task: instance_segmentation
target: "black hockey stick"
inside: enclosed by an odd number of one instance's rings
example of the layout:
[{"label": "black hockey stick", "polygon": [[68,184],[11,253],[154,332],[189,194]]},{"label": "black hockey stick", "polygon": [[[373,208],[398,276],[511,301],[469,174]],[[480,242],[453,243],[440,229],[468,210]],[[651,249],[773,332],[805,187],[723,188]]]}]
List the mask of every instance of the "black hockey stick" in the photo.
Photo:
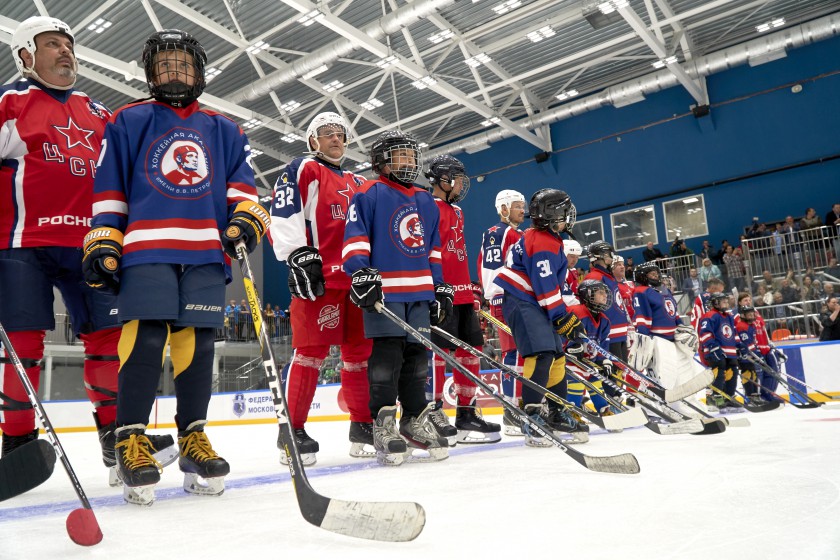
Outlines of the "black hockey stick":
[{"label": "black hockey stick", "polygon": [[449,366],[465,375],[490,396],[496,400],[508,411],[522,423],[529,425],[531,429],[549,440],[552,444],[581,465],[588,469],[599,472],[627,474],[636,474],[641,471],[637,459],[631,454],[623,454],[615,456],[597,457],[587,455],[569,447],[549,429],[536,421],[518,407],[510,403],[492,387],[482,379],[465,368],[453,358],[416,329],[395,314],[381,303],[377,303],[376,308],[381,314],[388,318],[445,361]]},{"label": "black hockey stick", "polygon": [[[807,394],[791,387],[781,374],[767,364],[764,360],[760,358],[753,352],[747,352],[746,359],[759,367],[771,376],[778,380],[782,385],[788,389],[789,393],[789,404],[797,408],[805,409],[822,407],[825,403],[816,401],[808,396]],[[800,403],[794,402],[794,396],[805,402]]]},{"label": "black hockey stick", "polygon": [[[784,375],[788,383],[794,383],[808,388],[825,397],[830,401],[836,401],[840,400],[840,396],[833,396],[821,391],[801,380],[786,373],[776,370],[774,370],[777,374]],[[759,354],[754,353],[754,357],[761,359],[769,367],[769,363],[758,355]],[[807,394],[807,391],[801,391]],[[828,407],[832,409],[836,407]]]},{"label": "black hockey stick", "polygon": [[475,357],[486,360],[488,364],[499,369],[501,373],[519,381],[524,385],[542,394],[547,398],[566,408],[571,408],[576,412],[600,427],[609,430],[616,430],[643,425],[646,419],[641,411],[629,411],[611,416],[601,417],[600,415],[591,413],[587,410],[576,406],[571,402],[559,396],[494,359],[485,353],[470,345],[438,327],[433,326],[431,330],[450,343],[470,353]]},{"label": "black hockey stick", "polygon": [[[2,324],[0,324],[0,340],[14,366],[16,372],[23,386],[39,420],[46,433],[55,454],[61,461],[74,487],[76,493],[83,507],[72,510],[66,520],[66,527],[69,537],[77,544],[84,546],[92,546],[98,544],[103,538],[103,534],[89,502],[78,478],[70,463],[53,427],[39,398]],[[14,457],[13,453],[7,457]]]},{"label": "black hockey stick", "polygon": [[27,443],[0,459],[0,502],[22,494],[38,486],[50,478],[53,472],[56,459],[55,452],[49,442],[42,439],[38,439]]},{"label": "black hockey stick", "polygon": [[239,241],[236,248],[250,310],[255,328],[259,333],[262,360],[272,397],[281,437],[289,463],[289,469],[301,513],[306,521],[325,530],[348,536],[378,541],[402,542],[415,539],[423,529],[426,517],[424,508],[419,504],[412,502],[369,502],[347,501],[329,498],[317,493],[308,481],[288,416],[288,409],[282,380],[262,315],[262,305],[259,299],[245,244]]},{"label": "black hockey stick", "polygon": [[[750,403],[749,399],[745,394],[741,393],[736,390],[736,393],[744,399],[743,408],[748,411],[754,413],[760,413],[774,410],[780,407],[782,403],[770,401],[766,401],[762,404],[758,405]],[[736,399],[723,391],[712,385],[709,389],[731,402],[735,403],[736,405],[740,405]]]}]

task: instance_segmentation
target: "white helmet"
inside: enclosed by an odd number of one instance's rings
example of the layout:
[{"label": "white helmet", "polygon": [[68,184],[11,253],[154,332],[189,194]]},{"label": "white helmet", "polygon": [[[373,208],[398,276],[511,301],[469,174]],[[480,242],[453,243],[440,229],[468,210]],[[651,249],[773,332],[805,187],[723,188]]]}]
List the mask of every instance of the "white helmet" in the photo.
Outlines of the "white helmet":
[{"label": "white helmet", "polygon": [[[65,35],[70,39],[71,43],[75,44],[74,36],[70,27],[65,23],[55,18],[43,16],[34,16],[25,20],[18,25],[12,36],[11,47],[13,58],[20,74],[24,77],[34,76],[37,80],[54,89],[70,89],[74,85],[66,86],[57,86],[47,83],[35,72],[34,68],[26,68],[20,53],[21,49],[26,49],[34,58],[36,49],[36,35],[47,32],[57,32]],[[74,72],[78,70],[78,63],[74,58]]]},{"label": "white helmet", "polygon": [[615,254],[613,258],[613,265],[614,265],[618,263],[624,263],[625,261],[624,257],[621,256],[617,254]]},{"label": "white helmet", "polygon": [[498,213],[501,214],[502,210],[502,205],[505,205],[509,211],[513,202],[525,202],[524,196],[518,191],[506,189],[501,191],[496,195],[495,204]]},{"label": "white helmet", "polygon": [[582,247],[578,241],[572,239],[568,239],[563,241],[564,252],[566,256],[572,255],[581,256],[583,251]]},{"label": "white helmet", "polygon": [[[320,147],[317,139],[319,129],[326,126],[340,127],[344,134],[344,145],[346,146],[349,140],[349,130],[345,119],[340,115],[334,112],[325,112],[317,114],[309,125],[306,131],[306,141],[311,154],[319,157],[337,165],[341,164],[345,155],[338,159],[332,158],[320,151]],[[314,139],[315,143],[315,148],[313,151],[310,143],[309,145],[309,139]]]}]

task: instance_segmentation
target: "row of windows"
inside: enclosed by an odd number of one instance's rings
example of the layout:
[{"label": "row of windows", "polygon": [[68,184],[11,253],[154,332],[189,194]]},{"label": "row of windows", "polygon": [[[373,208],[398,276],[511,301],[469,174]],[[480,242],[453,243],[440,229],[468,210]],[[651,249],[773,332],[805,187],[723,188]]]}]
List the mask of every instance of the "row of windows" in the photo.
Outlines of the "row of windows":
[{"label": "row of windows", "polygon": [[[659,243],[655,219],[656,210],[654,204],[630,210],[610,214],[613,245],[616,251],[645,247],[648,242]],[[697,194],[685,198],[664,202],[662,208],[665,224],[667,243],[678,238],[684,239],[709,235],[703,194]],[[578,240],[584,245],[599,240],[606,240],[602,216],[578,221],[574,226],[573,231]]]}]

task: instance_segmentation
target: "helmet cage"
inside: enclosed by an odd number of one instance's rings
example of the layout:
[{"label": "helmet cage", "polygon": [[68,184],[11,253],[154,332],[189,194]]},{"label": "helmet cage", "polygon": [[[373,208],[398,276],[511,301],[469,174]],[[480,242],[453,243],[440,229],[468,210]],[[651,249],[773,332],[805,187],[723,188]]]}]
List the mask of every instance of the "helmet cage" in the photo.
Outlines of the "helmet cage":
[{"label": "helmet cage", "polygon": [[[465,199],[470,187],[470,179],[466,174],[464,164],[458,159],[448,155],[441,155],[432,159],[428,170],[424,174],[431,184],[433,188],[437,186],[446,193],[446,201],[452,205]],[[453,194],[455,183],[459,178],[461,182],[461,186],[460,190],[457,194]],[[448,191],[441,185],[444,183],[449,183],[450,187]]]},{"label": "helmet cage", "polygon": [[[158,101],[177,107],[185,107],[197,99],[204,90],[206,83],[205,77],[206,53],[198,41],[189,33],[175,29],[167,29],[152,34],[147,40],[144,46],[142,56],[147,83],[151,96]],[[187,63],[186,76],[193,76],[193,84],[189,85],[180,81],[161,82],[160,76],[168,71],[159,67],[160,60],[158,55],[164,52],[175,52],[174,63],[179,64],[183,62]],[[191,64],[186,55],[190,55],[192,60]]]},{"label": "helmet cage", "polygon": [[[634,277],[637,284],[653,287],[661,286],[662,278],[661,271],[658,265],[652,262],[646,262],[635,267],[634,272]],[[652,272],[656,272],[656,277],[651,279],[648,275]]]},{"label": "helmet cage", "polygon": [[[388,178],[403,184],[411,184],[416,180],[421,170],[420,163],[422,155],[418,142],[412,135],[398,131],[389,131],[380,135],[371,147],[371,162],[373,170],[378,173],[382,174],[385,166],[389,168]],[[413,152],[413,156],[404,152]]]},{"label": "helmet cage", "polygon": [[[607,285],[601,281],[593,280],[585,280],[578,286],[578,295],[582,303],[594,314],[603,313],[612,307],[613,301],[612,293]],[[603,291],[606,296],[605,303],[600,303],[596,302],[595,297],[599,291]]]}]

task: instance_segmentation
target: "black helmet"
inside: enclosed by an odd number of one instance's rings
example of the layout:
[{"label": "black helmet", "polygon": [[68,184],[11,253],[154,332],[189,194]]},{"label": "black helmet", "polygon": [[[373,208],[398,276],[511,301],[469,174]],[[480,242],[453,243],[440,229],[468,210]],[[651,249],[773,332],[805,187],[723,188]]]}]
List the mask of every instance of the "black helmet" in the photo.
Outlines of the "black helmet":
[{"label": "black helmet", "polygon": [[731,310],[730,300],[730,296],[728,294],[720,292],[721,293],[714,293],[709,296],[709,302],[708,304],[710,309],[714,309],[723,312]]},{"label": "black helmet", "polygon": [[541,230],[551,230],[557,234],[560,230],[555,230],[554,226],[562,223],[566,224],[566,231],[570,230],[574,224],[576,216],[576,210],[568,194],[561,190],[548,188],[537,191],[532,197],[529,204],[529,215],[535,228]]},{"label": "black helmet", "polygon": [[[578,288],[578,295],[581,301],[592,313],[597,314],[605,311],[612,307],[612,293],[606,284],[597,280],[590,279],[582,281]],[[598,291],[603,291],[606,295],[606,299],[604,303],[599,303],[595,301],[595,296]]]},{"label": "black helmet", "polygon": [[[741,319],[747,323],[751,323],[755,321],[755,315],[756,311],[755,307],[748,305],[739,306],[738,311]],[[748,312],[752,314],[751,318],[747,316]]]},{"label": "black helmet", "polygon": [[[175,107],[185,107],[197,99],[203,91],[206,84],[205,77],[206,53],[198,41],[189,33],[176,29],[166,29],[152,34],[146,41],[143,49],[142,56],[146,78],[151,96],[157,100]],[[192,56],[192,68],[187,68],[185,72],[193,74],[194,83],[190,86],[180,82],[159,83],[158,75],[164,73],[155,68],[156,54],[168,51],[182,53],[172,62],[185,61],[184,53]]]},{"label": "black helmet", "polygon": [[602,240],[598,240],[586,246],[586,250],[587,258],[591,261],[598,259],[604,259],[608,257],[615,259],[614,249],[610,244]]},{"label": "black helmet", "polygon": [[[424,173],[434,189],[436,185],[446,192],[446,201],[451,204],[459,202],[465,198],[470,186],[470,181],[465,172],[465,167],[463,163],[455,157],[448,155],[437,155],[429,162],[429,169]],[[454,187],[452,185],[456,178],[461,178],[461,188],[459,193],[455,195],[451,194]],[[450,191],[445,191],[441,185],[441,181],[450,184]]]},{"label": "black helmet", "polygon": [[[420,171],[420,163],[422,155],[420,150],[418,141],[410,134],[398,131],[384,131],[373,143],[370,150],[372,168],[376,172],[381,174],[384,166],[388,166],[390,172],[388,178],[403,185],[409,186],[415,181]],[[414,150],[414,161],[409,164],[405,162],[394,162],[392,152],[396,150]],[[404,163],[399,169],[394,169],[394,163]]]},{"label": "black helmet", "polygon": [[[661,271],[658,265],[653,262],[646,262],[636,266],[634,269],[634,279],[637,284],[646,286],[655,287],[659,286],[661,283]],[[656,272],[657,276],[654,278],[649,278],[648,275],[651,272]]]}]

